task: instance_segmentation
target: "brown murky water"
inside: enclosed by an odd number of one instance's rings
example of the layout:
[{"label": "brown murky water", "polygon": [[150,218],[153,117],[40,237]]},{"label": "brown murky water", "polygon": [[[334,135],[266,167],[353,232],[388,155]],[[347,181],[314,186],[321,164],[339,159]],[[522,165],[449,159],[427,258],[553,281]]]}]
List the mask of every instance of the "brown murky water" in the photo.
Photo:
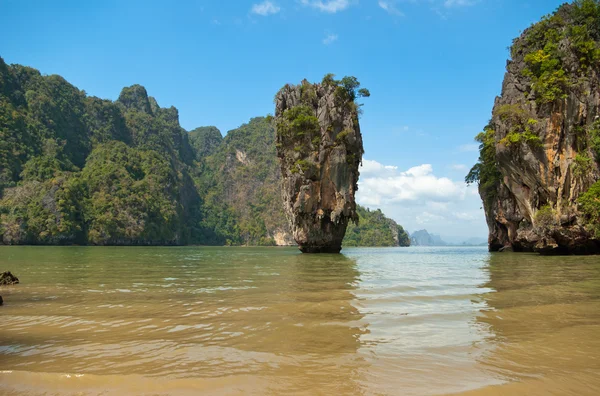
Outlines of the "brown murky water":
[{"label": "brown murky water", "polygon": [[122,248],[1,247],[0,270],[11,270],[21,278],[21,285],[0,288],[5,304],[0,310],[0,395],[124,395],[267,394],[430,395],[462,393],[477,395],[525,394],[600,395],[600,257],[567,257],[551,258],[519,254],[491,255],[483,248],[344,249],[344,255],[301,255],[294,249],[254,248]]}]

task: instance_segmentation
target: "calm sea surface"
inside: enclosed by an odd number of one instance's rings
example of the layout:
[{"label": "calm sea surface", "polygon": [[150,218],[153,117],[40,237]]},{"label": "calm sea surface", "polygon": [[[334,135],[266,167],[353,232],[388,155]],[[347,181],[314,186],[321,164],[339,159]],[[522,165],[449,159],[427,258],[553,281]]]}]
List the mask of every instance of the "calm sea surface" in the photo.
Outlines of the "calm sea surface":
[{"label": "calm sea surface", "polygon": [[243,394],[266,395],[292,394],[319,395],[431,395],[461,393],[477,395],[527,394],[600,395],[600,257],[543,257],[521,254],[488,254],[485,248],[345,248],[342,255],[303,255],[290,248],[214,248],[0,247],[0,271],[10,270],[22,280],[20,285],[0,288],[5,305],[0,308],[0,395],[150,395]]}]

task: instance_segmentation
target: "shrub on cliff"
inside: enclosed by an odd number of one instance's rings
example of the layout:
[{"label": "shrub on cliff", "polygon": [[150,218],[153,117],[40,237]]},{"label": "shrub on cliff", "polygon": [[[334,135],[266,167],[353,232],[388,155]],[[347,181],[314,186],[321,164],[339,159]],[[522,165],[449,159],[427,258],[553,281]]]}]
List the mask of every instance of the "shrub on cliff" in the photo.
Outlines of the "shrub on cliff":
[{"label": "shrub on cliff", "polygon": [[550,205],[546,205],[538,209],[534,217],[535,225],[541,230],[546,230],[550,229],[558,224],[556,216],[556,212],[554,211]]},{"label": "shrub on cliff", "polygon": [[600,238],[600,182],[597,182],[590,187],[588,191],[579,197],[579,208],[584,213],[588,229],[594,234],[596,238]]},{"label": "shrub on cliff", "polygon": [[484,131],[480,133],[476,136],[475,140],[480,143],[479,147],[480,153],[478,162],[474,165],[465,178],[465,182],[469,185],[477,182],[481,194],[488,202],[493,200],[496,195],[496,191],[498,186],[501,181],[501,175],[498,169],[496,155],[495,132],[489,125],[484,128]]},{"label": "shrub on cliff", "polygon": [[[523,70],[523,75],[531,79],[531,87],[539,104],[550,103],[565,97],[569,87],[579,82],[580,75],[586,73],[588,68],[600,60],[600,47],[597,42],[600,38],[600,2],[596,0],[579,0],[567,7],[562,7],[555,13],[547,16],[527,30],[523,39],[516,39],[511,50],[513,59],[522,56],[526,66]],[[570,52],[575,55],[575,60],[569,57]],[[571,51],[564,51],[567,47]],[[573,65],[577,70],[572,70]]]}]

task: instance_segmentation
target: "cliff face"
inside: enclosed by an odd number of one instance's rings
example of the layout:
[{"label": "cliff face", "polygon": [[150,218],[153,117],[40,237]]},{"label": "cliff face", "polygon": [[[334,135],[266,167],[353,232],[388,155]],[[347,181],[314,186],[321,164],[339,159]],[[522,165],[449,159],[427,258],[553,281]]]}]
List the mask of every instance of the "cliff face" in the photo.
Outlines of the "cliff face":
[{"label": "cliff face", "polygon": [[[197,154],[200,159],[197,177],[206,215],[204,220],[215,233],[210,240],[214,244],[251,245],[291,245],[293,242],[281,201],[280,171],[277,161],[273,123],[262,117],[257,117],[236,129],[229,131],[223,139],[217,144],[209,155]],[[192,144],[196,146],[198,136],[192,135]]]},{"label": "cliff face", "polygon": [[358,106],[355,102],[356,96],[368,96],[368,90],[357,90],[359,85],[356,79],[347,77],[340,81],[333,80],[332,76],[327,76],[321,84],[310,84],[305,80],[298,86],[285,85],[275,97],[276,137],[277,155],[280,161],[283,189],[284,207],[290,223],[293,235],[302,252],[315,253],[339,253],[349,220],[357,221],[355,195],[363,151],[362,138],[358,121]]},{"label": "cliff face", "polygon": [[600,151],[599,129],[600,101],[600,6],[597,0],[586,0],[561,7],[554,13],[525,31],[514,43],[512,49],[512,60],[508,62],[501,95],[496,99],[490,123],[476,139],[482,144],[480,160],[467,177],[468,182],[478,181],[489,228],[489,245],[491,252],[511,247],[514,251],[536,251],[542,253],[595,253],[600,251],[600,242],[596,229],[598,220],[593,213],[594,198],[588,190],[600,179],[598,163]]}]

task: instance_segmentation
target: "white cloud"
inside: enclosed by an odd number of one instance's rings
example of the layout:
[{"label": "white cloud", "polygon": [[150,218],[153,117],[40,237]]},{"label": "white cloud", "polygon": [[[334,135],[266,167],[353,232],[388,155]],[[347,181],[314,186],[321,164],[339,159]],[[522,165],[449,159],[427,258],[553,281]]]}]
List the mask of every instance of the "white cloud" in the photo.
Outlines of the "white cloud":
[{"label": "white cloud", "polygon": [[392,15],[400,16],[404,16],[404,15],[395,5],[392,1],[388,1],[380,0],[378,3],[379,7],[386,11],[387,12]]},{"label": "white cloud", "polygon": [[357,194],[357,202],[373,209],[380,208],[387,215],[409,230],[421,229],[425,227],[431,232],[445,236],[484,237],[488,234],[484,215],[481,209],[481,200],[477,193],[477,189],[467,187],[462,178],[458,181],[436,175],[431,164],[424,164],[402,171],[396,166],[386,165],[374,160],[364,159],[360,170],[359,187]]},{"label": "white cloud", "polygon": [[367,201],[378,204],[434,201],[443,202],[464,197],[466,193],[466,186],[462,183],[456,183],[447,178],[438,178],[433,173],[433,167],[429,164],[425,164],[411,168],[404,172],[399,172],[396,168],[385,166],[374,161],[364,160],[363,169],[367,163],[366,170],[360,170],[363,175],[359,183],[361,197]]},{"label": "white cloud", "polygon": [[381,176],[385,174],[392,175],[397,171],[398,167],[394,166],[384,165],[376,161],[369,160],[364,158],[362,165],[360,169],[360,173],[363,177],[374,176]]},{"label": "white cloud", "polygon": [[349,7],[350,3],[349,0],[300,0],[302,5],[311,7],[319,10],[323,12],[331,13],[335,13],[344,10]]},{"label": "white cloud", "polygon": [[328,45],[338,40],[338,35],[336,34],[328,34],[323,40],[323,44]]},{"label": "white cloud", "polygon": [[280,12],[281,8],[272,2],[268,0],[266,0],[261,3],[255,4],[252,7],[251,12],[258,15],[265,16],[276,14]]},{"label": "white cloud", "polygon": [[444,5],[444,6],[448,8],[457,7],[471,6],[475,4],[476,4],[477,0],[445,0]]}]

